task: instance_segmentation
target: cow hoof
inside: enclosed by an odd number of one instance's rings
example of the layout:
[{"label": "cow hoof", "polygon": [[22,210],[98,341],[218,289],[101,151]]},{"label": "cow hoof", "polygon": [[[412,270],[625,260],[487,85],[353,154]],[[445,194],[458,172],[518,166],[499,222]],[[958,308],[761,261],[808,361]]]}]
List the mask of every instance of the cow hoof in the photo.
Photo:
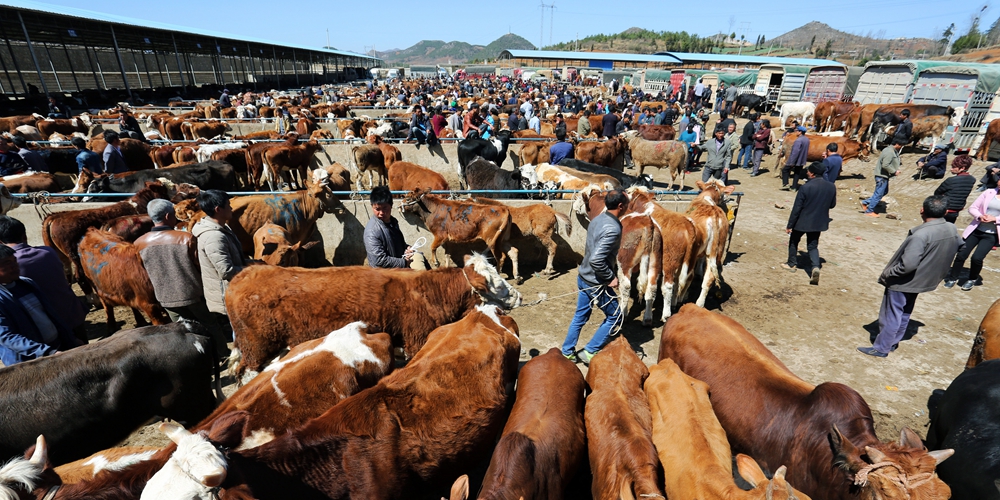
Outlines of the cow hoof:
[{"label": "cow hoof", "polygon": [[518,286],[519,285],[523,284],[524,280],[524,278],[520,276],[519,276],[515,278],[515,281]]},{"label": "cow hoof", "polygon": [[643,319],[642,321],[642,325],[645,326],[651,326],[652,324],[652,323],[651,319]]}]

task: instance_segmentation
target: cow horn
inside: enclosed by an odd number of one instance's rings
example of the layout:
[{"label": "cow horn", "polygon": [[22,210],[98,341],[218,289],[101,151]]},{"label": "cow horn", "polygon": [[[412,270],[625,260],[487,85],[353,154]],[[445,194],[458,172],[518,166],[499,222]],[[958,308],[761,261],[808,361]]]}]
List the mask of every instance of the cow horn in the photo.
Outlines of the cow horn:
[{"label": "cow horn", "polygon": [[191,433],[178,423],[170,421],[165,421],[158,425],[158,429],[166,435],[170,440],[176,444],[179,444],[180,440],[183,438],[191,435]]},{"label": "cow horn", "polygon": [[955,449],[943,449],[929,452],[928,454],[935,459],[937,466],[955,453]]},{"label": "cow horn", "polygon": [[39,435],[36,440],[35,448],[29,460],[29,462],[38,466],[45,466],[48,460],[47,444],[43,435]]}]

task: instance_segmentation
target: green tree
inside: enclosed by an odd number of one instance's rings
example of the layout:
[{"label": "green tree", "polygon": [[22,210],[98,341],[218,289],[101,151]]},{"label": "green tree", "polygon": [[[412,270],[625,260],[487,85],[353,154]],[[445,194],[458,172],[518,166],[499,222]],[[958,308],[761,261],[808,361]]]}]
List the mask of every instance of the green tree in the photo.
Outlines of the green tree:
[{"label": "green tree", "polygon": [[734,32],[732,32],[729,37],[730,40],[735,40],[736,36],[736,33]]},{"label": "green tree", "polygon": [[813,35],[809,45],[808,50],[811,53],[816,40],[816,35]]}]

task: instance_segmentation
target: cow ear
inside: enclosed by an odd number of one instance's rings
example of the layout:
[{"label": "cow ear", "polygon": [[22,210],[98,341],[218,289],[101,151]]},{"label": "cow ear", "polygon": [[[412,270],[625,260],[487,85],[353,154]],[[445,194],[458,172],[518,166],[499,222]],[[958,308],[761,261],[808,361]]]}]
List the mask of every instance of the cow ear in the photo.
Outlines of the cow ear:
[{"label": "cow ear", "polygon": [[762,470],[755,460],[751,457],[743,454],[737,454],[736,459],[737,468],[741,477],[745,480],[753,487],[763,483],[767,482],[767,478]]},{"label": "cow ear", "polygon": [[704,191],[705,187],[706,186],[704,182],[700,181],[696,181],[696,186],[697,186],[699,191]]},{"label": "cow ear", "polygon": [[266,256],[272,254],[276,251],[278,247],[277,243],[264,243],[262,249],[262,255]]},{"label": "cow ear", "polygon": [[735,190],[736,186],[734,185],[729,185],[724,188],[723,191],[726,195],[728,195],[732,194]]},{"label": "cow ear", "polygon": [[853,473],[860,469],[865,463],[860,456],[860,451],[853,444],[850,440],[843,436],[835,424],[833,425],[828,435],[834,457],[834,464]]},{"label": "cow ear", "polygon": [[243,432],[249,417],[247,411],[233,411],[225,414],[216,419],[211,428],[209,429],[207,438],[212,442],[224,447],[234,448],[241,444],[243,437]]},{"label": "cow ear", "polygon": [[924,445],[922,441],[916,433],[907,427],[904,427],[901,432],[900,438],[898,444],[902,446],[919,449],[924,449]]}]

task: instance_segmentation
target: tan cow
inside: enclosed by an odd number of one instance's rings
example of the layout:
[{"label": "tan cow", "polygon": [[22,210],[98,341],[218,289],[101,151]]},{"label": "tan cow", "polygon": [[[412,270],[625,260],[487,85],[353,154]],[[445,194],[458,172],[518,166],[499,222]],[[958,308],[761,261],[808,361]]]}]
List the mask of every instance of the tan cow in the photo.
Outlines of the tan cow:
[{"label": "tan cow", "polygon": [[642,176],[645,166],[654,166],[658,168],[667,168],[671,176],[671,187],[675,184],[677,178],[681,177],[679,187],[683,188],[688,156],[688,144],[681,141],[649,141],[637,136],[632,136],[628,141],[633,163],[639,170],[639,176]]},{"label": "tan cow", "polygon": [[[539,241],[546,250],[548,255],[546,266],[540,273],[547,275],[554,274],[553,263],[557,248],[553,236],[558,233],[563,233],[567,236],[571,235],[572,228],[568,215],[556,212],[551,206],[541,203],[518,207],[508,205],[488,198],[477,197],[472,199],[476,203],[488,205],[495,205],[507,207],[511,215],[512,225],[510,237],[512,241],[522,240],[529,237],[533,237]],[[517,263],[518,252],[516,248],[512,246],[510,253],[512,262]],[[517,276],[515,278],[519,284],[523,281],[523,277]],[[513,264],[516,269],[517,264]]]},{"label": "tan cow", "polygon": [[300,241],[292,245],[289,241],[287,231],[281,226],[268,222],[255,231],[253,236],[254,248],[254,259],[262,261],[267,264],[285,267],[294,267],[299,265],[300,252],[305,251],[320,243],[319,241],[309,241],[304,244]]}]

